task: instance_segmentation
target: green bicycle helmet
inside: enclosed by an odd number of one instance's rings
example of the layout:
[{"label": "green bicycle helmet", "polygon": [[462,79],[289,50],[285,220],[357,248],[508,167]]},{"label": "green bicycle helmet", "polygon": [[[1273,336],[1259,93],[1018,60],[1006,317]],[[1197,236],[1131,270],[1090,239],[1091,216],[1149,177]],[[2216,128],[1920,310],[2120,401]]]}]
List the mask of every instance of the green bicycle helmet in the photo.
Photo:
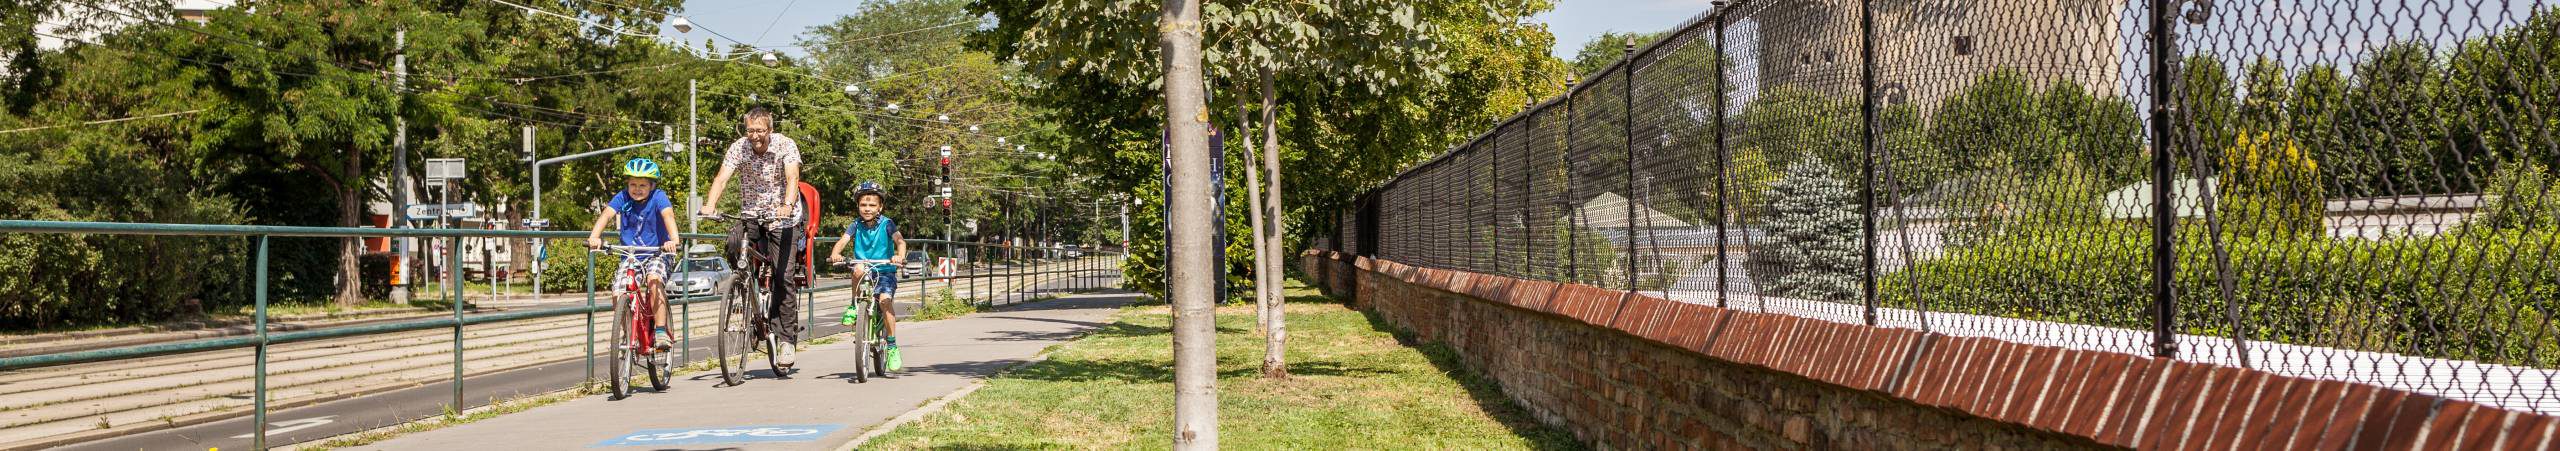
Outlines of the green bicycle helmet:
[{"label": "green bicycle helmet", "polygon": [[660,179],[660,165],[647,158],[634,158],[626,163],[622,172],[623,176],[656,179]]}]

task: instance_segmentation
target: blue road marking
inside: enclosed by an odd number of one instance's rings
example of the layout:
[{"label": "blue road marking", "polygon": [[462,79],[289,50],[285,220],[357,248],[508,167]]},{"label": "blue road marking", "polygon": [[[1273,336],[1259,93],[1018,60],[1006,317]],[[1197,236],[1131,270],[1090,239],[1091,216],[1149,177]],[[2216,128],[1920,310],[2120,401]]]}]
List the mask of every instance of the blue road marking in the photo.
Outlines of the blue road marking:
[{"label": "blue road marking", "polygon": [[814,441],[844,427],[841,425],[761,425],[748,426],[693,428],[647,429],[638,431],[601,442],[589,447],[677,445],[727,443],[770,442],[799,442]]}]

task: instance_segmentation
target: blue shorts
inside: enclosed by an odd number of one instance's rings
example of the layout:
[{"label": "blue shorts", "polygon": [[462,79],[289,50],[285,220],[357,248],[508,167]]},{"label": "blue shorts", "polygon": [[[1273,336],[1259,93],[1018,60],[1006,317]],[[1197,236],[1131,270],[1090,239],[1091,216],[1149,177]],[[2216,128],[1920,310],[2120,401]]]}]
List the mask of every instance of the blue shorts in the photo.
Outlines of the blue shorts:
[{"label": "blue shorts", "polygon": [[894,294],[896,289],[900,269],[893,267],[887,269],[875,268],[871,270],[871,277],[876,288],[876,294]]}]

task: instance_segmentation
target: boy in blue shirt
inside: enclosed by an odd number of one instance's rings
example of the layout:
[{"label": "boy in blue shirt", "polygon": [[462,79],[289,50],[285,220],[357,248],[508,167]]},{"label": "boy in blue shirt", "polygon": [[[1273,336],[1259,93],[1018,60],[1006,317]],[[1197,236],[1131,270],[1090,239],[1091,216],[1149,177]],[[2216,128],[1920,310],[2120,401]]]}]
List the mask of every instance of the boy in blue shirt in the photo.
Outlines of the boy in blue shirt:
[{"label": "boy in blue shirt", "polygon": [[[904,263],[907,250],[902,233],[898,231],[896,221],[881,214],[886,202],[885,194],[876,183],[866,181],[859,185],[856,194],[859,217],[847,229],[830,253],[830,262],[842,262],[846,260],[844,252],[849,243],[854,249],[854,260],[887,260],[888,265],[857,265],[855,277],[870,277],[875,283],[877,292],[868,294],[875,297],[878,313],[884,327],[885,355],[884,362],[888,371],[899,371],[903,365],[896,337],[896,320],[891,304],[899,269]],[[850,325],[853,312],[847,312],[846,324]]]},{"label": "boy in blue shirt", "polygon": [[[616,225],[621,246],[658,246],[666,252],[675,252],[680,245],[672,231],[678,230],[669,197],[655,186],[660,176],[660,166],[646,158],[635,158],[626,163],[622,174],[626,176],[626,190],[620,191],[608,202],[609,209],[602,211],[592,229],[587,243],[591,248],[603,246],[600,235],[609,222]],[[661,258],[647,258],[640,271],[648,288],[641,296],[655,311],[653,330],[657,351],[671,350],[672,341],[666,328],[670,321],[664,298],[663,284],[667,268]],[[613,286],[624,286],[628,280],[617,280]]]}]

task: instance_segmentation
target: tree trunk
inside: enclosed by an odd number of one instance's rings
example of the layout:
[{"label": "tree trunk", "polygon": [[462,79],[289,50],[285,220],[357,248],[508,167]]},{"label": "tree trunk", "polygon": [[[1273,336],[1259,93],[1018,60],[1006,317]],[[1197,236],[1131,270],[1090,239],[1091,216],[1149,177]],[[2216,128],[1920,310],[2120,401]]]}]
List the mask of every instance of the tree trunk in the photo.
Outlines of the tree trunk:
[{"label": "tree trunk", "polygon": [[1162,86],[1166,103],[1166,131],[1169,166],[1166,183],[1168,274],[1167,292],[1173,309],[1175,409],[1173,448],[1182,451],[1205,451],[1218,449],[1216,384],[1217,378],[1215,314],[1220,250],[1213,247],[1217,219],[1214,207],[1215,187],[1210,184],[1210,154],[1206,133],[1208,127],[1202,69],[1200,5],[1196,0],[1166,0],[1158,22],[1166,70]]},{"label": "tree trunk", "polygon": [[[365,182],[362,171],[361,152],[348,148],[337,190],[341,227],[359,227],[363,226]],[[336,303],[341,306],[354,306],[364,303],[360,258],[362,250],[362,238],[349,237],[341,240],[338,276],[335,281]]]},{"label": "tree trunk", "polygon": [[[1264,144],[1261,149],[1264,170],[1268,175],[1268,198],[1265,204],[1270,210],[1263,214],[1271,223],[1263,230],[1269,234],[1263,238],[1270,248],[1265,253],[1284,252],[1285,221],[1283,215],[1280,159],[1276,133],[1276,89],[1271,70],[1266,68],[1260,71],[1262,102],[1262,130],[1264,134]],[[1268,335],[1262,371],[1266,378],[1288,378],[1285,360],[1286,339],[1285,316],[1285,298],[1282,294],[1280,284],[1283,280],[1282,257],[1273,254],[1256,273],[1267,273],[1272,300],[1266,313],[1268,320]]]},{"label": "tree trunk", "polygon": [[[1265,216],[1263,192],[1257,167],[1257,151],[1251,137],[1250,127],[1240,126],[1237,141],[1242,143],[1247,162],[1244,166],[1248,175],[1250,231],[1253,235],[1254,257],[1254,290],[1257,313],[1255,328],[1257,334],[1268,338],[1268,322],[1273,313],[1270,308],[1274,292],[1270,289],[1273,280],[1265,269],[1273,251],[1265,233]],[[1246,117],[1246,101],[1239,96],[1236,101],[1239,124],[1250,124]]]}]

